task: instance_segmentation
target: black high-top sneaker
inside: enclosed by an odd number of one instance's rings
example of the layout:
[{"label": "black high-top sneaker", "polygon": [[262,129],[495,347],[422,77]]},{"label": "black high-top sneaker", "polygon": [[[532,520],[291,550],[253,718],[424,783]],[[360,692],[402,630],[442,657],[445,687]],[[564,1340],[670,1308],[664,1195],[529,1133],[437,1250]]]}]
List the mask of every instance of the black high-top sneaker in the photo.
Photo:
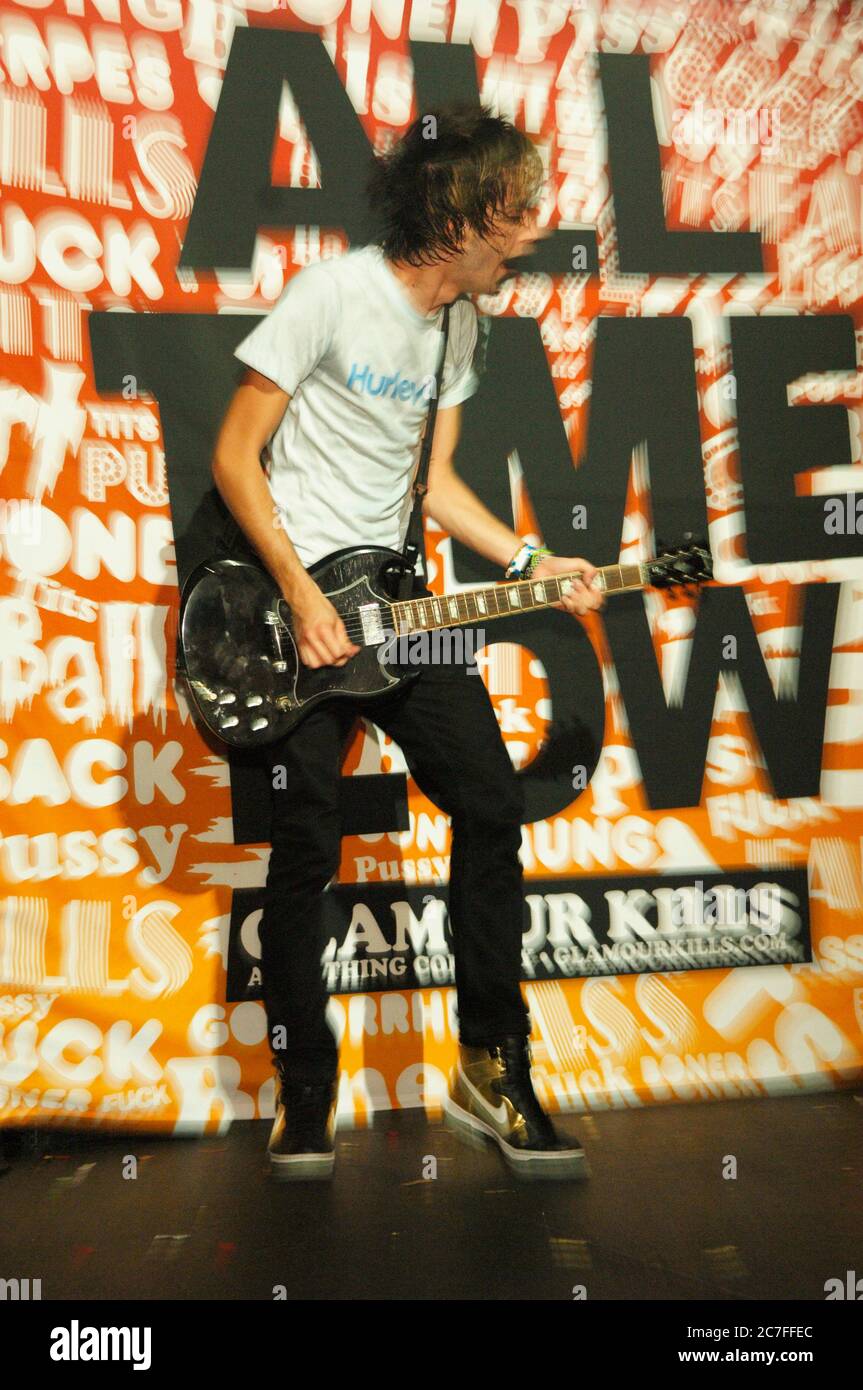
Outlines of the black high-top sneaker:
[{"label": "black high-top sneaker", "polygon": [[577,1139],[561,1137],[541,1107],[533,1089],[529,1041],[524,1035],[505,1037],[498,1045],[488,1048],[472,1048],[459,1044],[457,1065],[452,1074],[448,1093],[443,1106],[446,1123],[465,1138],[480,1137],[494,1140],[514,1173],[521,1177],[578,1178],[590,1176],[586,1156]]},{"label": "black high-top sneaker", "polygon": [[267,1149],[273,1175],[280,1179],[326,1179],[332,1176],[334,1164],[335,1111],[337,1087],[336,1079],[327,1082],[304,1083],[286,1075],[282,1062],[276,1061],[276,1114]]}]

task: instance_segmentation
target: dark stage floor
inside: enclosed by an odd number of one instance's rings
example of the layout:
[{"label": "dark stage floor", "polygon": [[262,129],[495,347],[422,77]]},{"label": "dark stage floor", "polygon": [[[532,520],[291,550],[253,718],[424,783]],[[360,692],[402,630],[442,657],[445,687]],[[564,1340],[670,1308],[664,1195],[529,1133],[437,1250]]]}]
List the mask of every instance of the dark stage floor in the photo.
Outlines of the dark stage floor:
[{"label": "dark stage floor", "polygon": [[[850,1091],[765,1100],[668,1106],[562,1118],[562,1127],[578,1129],[594,1173],[586,1183],[521,1183],[510,1177],[495,1149],[476,1151],[417,1111],[386,1113],[370,1129],[340,1130],[333,1183],[273,1183],[263,1154],[270,1123],[238,1123],[226,1137],[186,1140],[27,1131],[2,1135],[8,1169],[0,1179],[0,1276],[42,1279],[42,1299],[273,1299],[274,1286],[284,1286],[288,1299],[573,1299],[573,1286],[584,1285],[588,1299],[824,1299],[825,1280],[863,1274],[863,1093]],[[125,1155],[138,1159],[137,1179],[122,1178]],[[737,1160],[736,1180],[721,1176],[730,1154]],[[428,1155],[437,1159],[437,1178],[423,1177]]]}]

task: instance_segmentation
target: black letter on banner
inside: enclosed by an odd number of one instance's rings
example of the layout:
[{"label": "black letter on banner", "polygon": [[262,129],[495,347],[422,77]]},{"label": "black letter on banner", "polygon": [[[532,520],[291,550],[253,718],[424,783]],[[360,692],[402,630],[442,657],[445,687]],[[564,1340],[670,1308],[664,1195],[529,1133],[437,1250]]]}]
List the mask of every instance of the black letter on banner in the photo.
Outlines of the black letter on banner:
[{"label": "black letter on banner", "polygon": [[[179,585],[197,564],[217,553],[227,511],[212,483],[210,460],[221,420],[243,368],[232,352],[256,321],[254,316],[198,314],[121,314],[93,311],[88,318],[96,390],[103,395],[119,394],[126,376],[134,375],[139,392],[151,394],[159,403],[165,451]],[[402,773],[341,778],[342,834],[383,832],[408,829],[406,778]],[[270,834],[271,778],[259,755],[230,749],[232,812],[235,844],[267,842]],[[218,753],[225,753],[224,746],[202,729],[202,736]],[[177,593],[171,589],[164,600],[176,603]]]},{"label": "black letter on banner", "polygon": [[646,445],[650,509],[656,534],[669,544],[680,544],[687,530],[700,537],[708,535],[691,322],[686,317],[646,318],[599,317],[597,324],[585,457],[570,481],[572,500],[587,507],[587,531],[571,531],[568,540],[585,536],[583,553],[596,565],[618,561],[633,450],[643,441]]},{"label": "black letter on banner", "polygon": [[[465,479],[495,514],[512,524],[512,507],[506,460],[514,451],[525,471],[527,486],[548,544],[559,554],[573,554],[572,505],[579,497],[578,484],[536,320],[516,319],[491,320],[485,371],[481,374],[479,390],[464,415],[458,455]],[[568,809],[578,794],[573,787],[573,766],[585,767],[588,780],[595,769],[603,741],[605,717],[604,691],[597,660],[581,625],[566,613],[548,610],[489,621],[485,628],[488,642],[518,643],[537,656],[545,668],[554,715],[546,744],[531,764],[520,770],[526,800],[525,823],[548,818]],[[492,582],[501,578],[500,569],[454,540],[451,547],[458,582]]]},{"label": "black letter on banner", "polygon": [[[512,513],[505,458],[517,453],[537,520],[547,544],[559,555],[582,555],[598,566],[618,562],[633,448],[646,440],[654,518],[657,530],[671,542],[688,530],[707,535],[691,329],[688,319],[598,319],[587,454],[575,470],[536,321],[527,319],[493,319],[484,374],[476,397],[465,413],[458,460],[467,481],[497,515],[510,522]],[[520,773],[525,783],[528,822],[560,813],[574,802],[571,767],[580,761],[591,776],[604,738],[604,699],[596,659],[580,624],[569,615],[556,612],[543,616],[528,614],[504,620],[498,640],[518,642],[539,655],[547,671],[555,723],[547,750]],[[452,550],[459,582],[500,579],[498,570],[455,541]],[[644,624],[642,598],[608,597],[607,610],[636,602]],[[594,742],[593,756],[578,753],[577,741],[586,728]],[[586,506],[586,528],[572,529],[573,504]],[[648,728],[643,737],[652,742],[656,734]],[[490,624],[489,634],[494,641],[498,624]]]},{"label": "black letter on banner", "polygon": [[[372,154],[364,131],[318,33],[254,28],[236,28],[179,265],[180,269],[250,269],[259,227],[292,228],[301,224],[345,230],[352,243],[366,242],[370,225],[364,190]],[[271,169],[282,86],[287,81],[321,168],[321,188],[298,188],[271,185]]]},{"label": "black letter on banner", "polygon": [[825,527],[825,497],[795,497],[794,476],[798,471],[851,465],[847,408],[841,404],[788,405],[787,386],[796,379],[809,373],[856,370],[854,323],[850,316],[834,315],[795,317],[767,316],[730,318],[734,369],[737,380],[737,413],[741,480],[743,485],[749,558],[754,565],[856,557],[861,554],[861,539],[856,533],[829,535]]},{"label": "black letter on banner", "polygon": [[[795,699],[776,698],[741,587],[714,588],[703,592],[699,606],[682,704],[668,708],[641,598],[634,596],[608,601],[606,627],[622,695],[649,802],[654,810],[699,805],[719,671],[737,671],[776,797],[819,796],[825,715],[839,585],[811,584],[803,592],[802,636]],[[739,657],[734,661],[723,656],[725,638],[734,634]]]},{"label": "black letter on banner", "polygon": [[[257,231],[263,226],[282,230],[307,225],[344,230],[352,244],[366,244],[376,229],[365,195],[366,178],[371,166],[371,148],[319,34],[283,30],[236,29],[179,263],[181,269],[250,269]],[[470,45],[445,45],[418,42],[412,44],[419,114],[454,98],[479,104],[474,51]],[[271,184],[272,153],[277,134],[282,82],[287,82],[321,168],[321,187],[295,189]],[[540,242],[534,254],[517,262],[517,268],[558,274],[572,272],[574,248],[584,249],[583,272],[598,273],[598,255],[594,229],[561,229]]]},{"label": "black letter on banner", "polygon": [[[537,321],[525,318],[492,319],[481,387],[465,412],[459,458],[467,481],[499,516],[511,521],[510,491],[504,460],[516,451],[545,542],[559,555],[580,554],[596,565],[618,563],[633,449],[646,442],[653,518],[657,533],[669,542],[682,540],[683,532],[707,533],[691,324],[687,318],[598,318],[586,455],[575,469]],[[500,579],[499,570],[457,542],[452,543],[459,581]],[[576,503],[586,507],[586,528],[573,529],[572,508]]]},{"label": "black letter on banner", "polygon": [[[455,102],[479,103],[475,51],[472,45],[415,41],[409,45],[413,62],[418,114]],[[512,259],[509,263],[519,272],[530,273],[569,274],[573,272],[575,259],[582,274],[598,274],[599,269],[596,233],[593,228],[560,228],[541,240],[529,255]],[[579,259],[574,256],[576,248],[584,254]],[[525,84],[531,80],[529,75],[525,77]]]},{"label": "black letter on banner", "polygon": [[598,54],[608,134],[608,152],[620,272],[688,274],[730,271],[763,273],[760,233],[668,232],[661,190],[661,172],[650,91],[650,60],[648,55]]}]

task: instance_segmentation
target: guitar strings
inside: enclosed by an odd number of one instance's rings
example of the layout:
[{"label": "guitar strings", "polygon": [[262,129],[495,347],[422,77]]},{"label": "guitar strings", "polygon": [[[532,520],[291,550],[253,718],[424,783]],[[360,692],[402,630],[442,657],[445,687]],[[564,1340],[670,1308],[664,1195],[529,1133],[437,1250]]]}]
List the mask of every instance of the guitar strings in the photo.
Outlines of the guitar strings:
[{"label": "guitar strings", "polygon": [[[365,631],[362,618],[358,610],[350,609],[339,615],[344,623],[349,636],[364,636]],[[459,616],[451,620],[457,625],[461,625],[465,622],[479,622],[488,617],[505,616],[517,610],[507,608],[495,613],[478,613],[474,616],[469,614],[465,617]],[[413,600],[399,600],[392,603],[391,608],[402,603],[422,603],[435,601],[440,602],[440,596],[423,596]],[[280,617],[278,625],[288,631],[288,625]],[[420,628],[415,630],[421,631],[434,629]],[[447,624],[439,624],[440,628],[445,628]]]},{"label": "guitar strings", "polygon": [[[360,639],[357,644],[362,646],[367,645],[365,641],[365,629],[363,620],[358,610],[350,609],[339,615],[342,619],[348,636],[351,640]],[[402,603],[420,603],[440,601],[440,596],[424,596],[411,600],[398,600],[390,605],[391,610]],[[474,619],[468,615],[467,622],[481,621],[483,617],[505,616],[517,610],[507,609],[503,613],[477,614]],[[279,617],[278,626],[286,631],[290,631],[290,626]],[[420,628],[397,634],[401,636],[408,636],[414,631],[436,630]],[[458,625],[463,625],[464,619],[458,618],[453,621]],[[441,629],[445,628],[448,624],[442,624]],[[641,588],[641,584],[633,587]]]},{"label": "guitar strings", "polygon": [[[366,635],[361,616],[354,610],[349,610],[345,613],[340,614],[348,635],[352,638],[357,637],[362,638]],[[507,610],[499,614],[477,614],[476,618],[468,616],[467,622],[480,622],[484,616],[506,616],[508,611],[513,610]],[[278,625],[283,631],[290,631],[290,627],[280,617]],[[465,619],[452,619],[452,623],[456,625],[463,625]],[[433,629],[417,628],[409,631],[424,631]],[[448,624],[442,624],[441,628],[446,627]],[[410,635],[407,633],[400,633],[399,635]]]}]

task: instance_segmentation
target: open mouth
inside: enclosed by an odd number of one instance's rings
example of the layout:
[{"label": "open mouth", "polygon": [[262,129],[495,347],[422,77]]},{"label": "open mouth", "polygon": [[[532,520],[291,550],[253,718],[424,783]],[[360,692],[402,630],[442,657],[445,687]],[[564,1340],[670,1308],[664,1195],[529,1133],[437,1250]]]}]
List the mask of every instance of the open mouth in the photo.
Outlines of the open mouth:
[{"label": "open mouth", "polygon": [[525,272],[531,270],[531,250],[523,254],[507,259],[501,262],[502,267],[508,275],[517,275]]},{"label": "open mouth", "polygon": [[502,267],[507,275],[512,276],[524,273],[529,273],[537,268],[533,257],[538,247],[538,239],[534,239],[528,242],[522,243],[522,248],[517,255],[507,258],[501,262]]}]

